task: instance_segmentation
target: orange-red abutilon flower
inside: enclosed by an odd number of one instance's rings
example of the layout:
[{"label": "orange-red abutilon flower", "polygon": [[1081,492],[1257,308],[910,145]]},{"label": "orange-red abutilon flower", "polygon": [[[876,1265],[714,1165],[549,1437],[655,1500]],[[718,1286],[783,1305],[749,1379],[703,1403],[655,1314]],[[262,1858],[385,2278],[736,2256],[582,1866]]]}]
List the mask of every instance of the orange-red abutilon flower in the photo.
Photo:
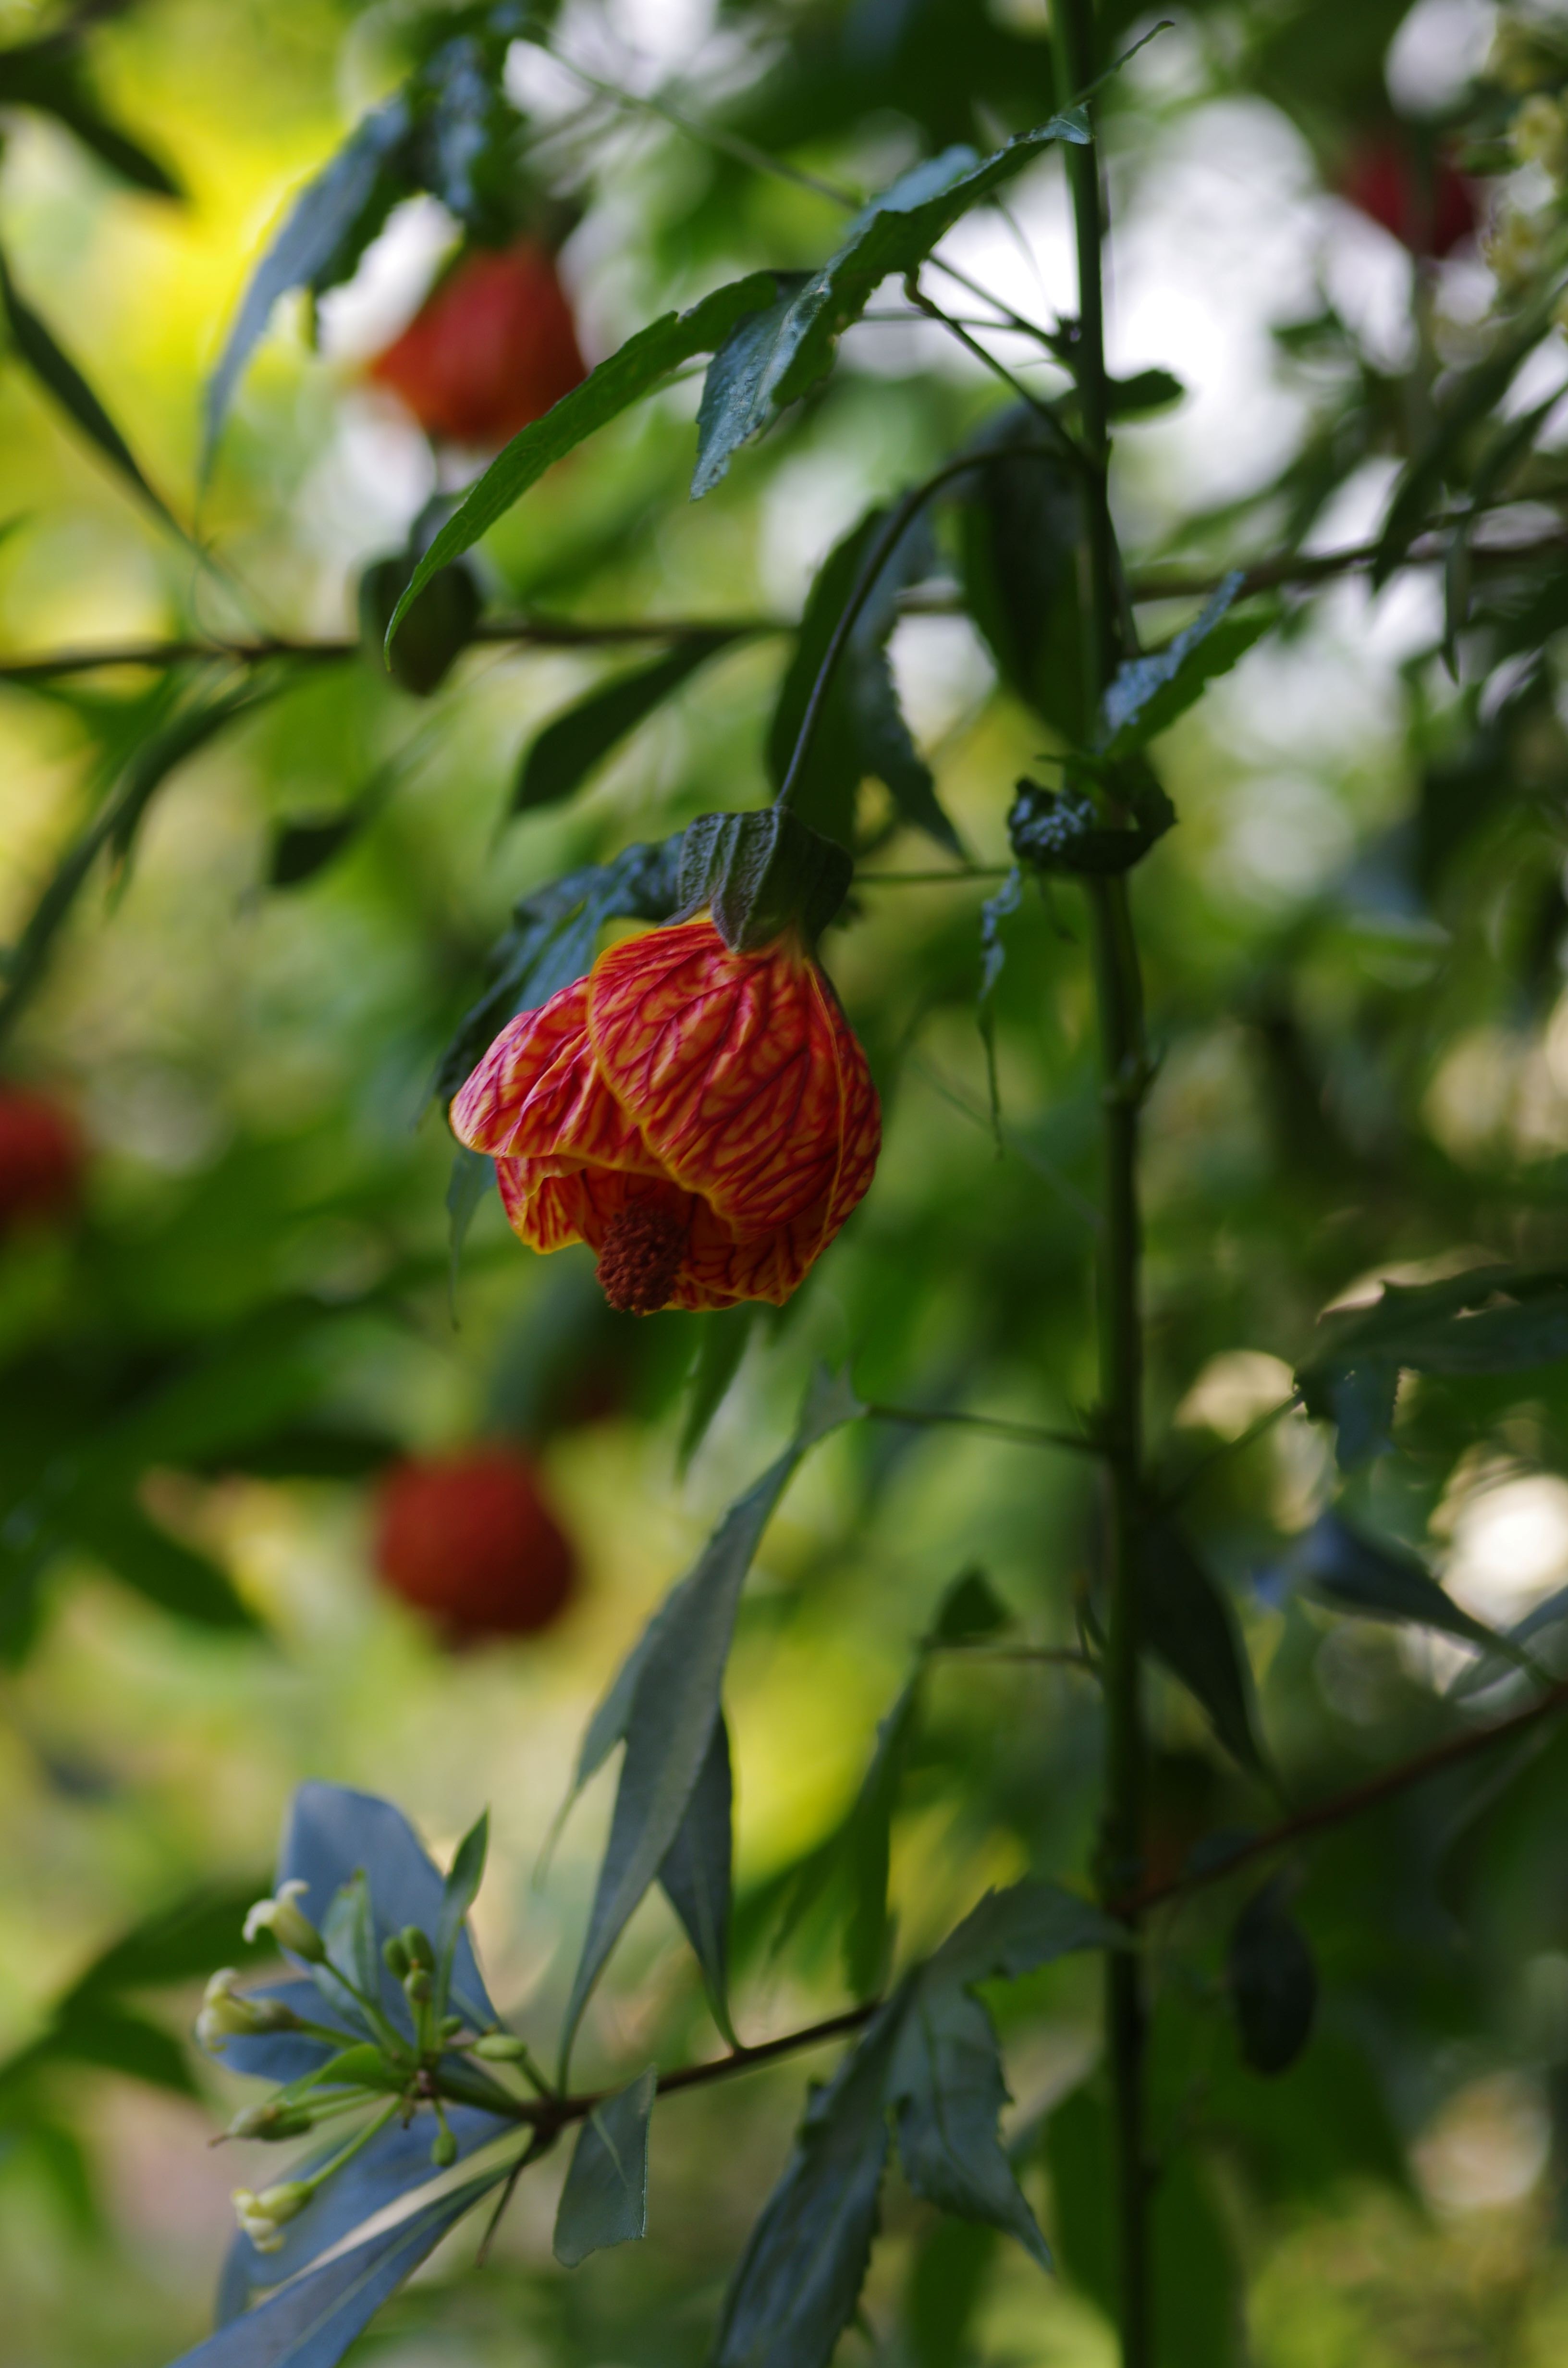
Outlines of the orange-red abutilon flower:
[{"label": "orange-red abutilon flower", "polygon": [[719,1308],[744,1300],[786,1301],[868,1189],[880,1146],[880,1110],[866,1061],[825,976],[791,930],[757,951],[732,951],[709,917],[653,929],[602,953],[588,974],[509,1023],[452,1101],[451,1124],[460,1142],[494,1156],[502,1198],[515,1232],[540,1252],[584,1239],[597,1252],[599,1280],[612,1305],[635,1313]]}]

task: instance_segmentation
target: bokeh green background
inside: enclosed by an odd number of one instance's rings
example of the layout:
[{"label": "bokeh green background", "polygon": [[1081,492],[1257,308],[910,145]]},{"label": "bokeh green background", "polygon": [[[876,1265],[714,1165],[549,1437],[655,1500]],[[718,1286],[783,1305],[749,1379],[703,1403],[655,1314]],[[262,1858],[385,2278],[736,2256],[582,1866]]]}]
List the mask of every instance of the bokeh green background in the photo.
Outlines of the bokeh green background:
[{"label": "bokeh green background", "polygon": [[[824,951],[884,1096],[887,1146],[871,1196],[783,1319],[756,1326],[738,1378],[699,1454],[676,1469],[693,1320],[599,1313],[586,1262],[534,1261],[492,1203],[471,1236],[451,1315],[444,1207],[448,1146],[427,1076],[513,897],[711,807],[767,795],[761,744],[784,645],[760,637],[714,663],[564,810],[506,819],[518,753],[552,712],[625,661],[490,645],[469,654],[432,701],[390,687],[367,657],[304,673],[176,773],[119,875],[96,878],[13,1052],[13,1069],[78,1108],[94,1152],[81,1222],[0,1250],[0,1347],[16,1422],[46,1368],[88,1408],[219,1362],[242,1398],[288,1320],[290,1405],[329,1432],[421,1452],[500,1431],[536,1442],[555,1504],[579,1543],[583,1588],[550,1635],[453,1656],[377,1589],[364,1485],[149,1455],[142,1502],[230,1573],[262,1633],[208,1634],[153,1609],[83,1556],[51,1565],[0,1686],[0,2049],[20,2048],[116,1931],[199,1881],[265,1871],[291,1786],[318,1775],[395,1798],[442,1854],[484,1802],[493,1813],[479,1938],[496,1998],[547,2040],[570,1974],[608,1806],[601,1788],[539,1866],[585,1719],[642,1616],[786,1434],[814,1360],[849,1360],[865,1395],[1062,1423],[1094,1389],[1085,1194],[1093,1191],[1096,1087],[1080,907],[1030,892],[1009,925],[999,999],[1000,1157],[974,1015],[982,887],[866,885]],[[1372,1271],[1424,1276],[1479,1246],[1542,1261],[1562,1255],[1568,1011],[1552,928],[1564,846],[1549,795],[1511,804],[1411,886],[1423,770],[1462,730],[1428,653],[1440,632],[1430,575],[1329,588],[1161,744],[1181,825],[1138,875],[1160,1071],[1149,1119],[1150,1307],[1156,1429],[1179,1453],[1236,1435],[1287,1389],[1318,1308]],[[1504,1772],[1495,1812],[1473,1789],[1403,1804],[1312,1861],[1301,1908],[1324,1965],[1319,2033],[1287,2080],[1245,2093],[1222,2030],[1213,1971],[1220,1927],[1185,1910],[1164,1940],[1161,2117],[1173,2141],[1191,2128],[1187,2214],[1170,2237],[1172,2286],[1194,2289],[1180,2355],[1266,2368],[1548,2362],[1568,2341],[1554,2066],[1568,2046],[1561,1744]],[[1393,381],[1407,355],[1411,264],[1324,178],[1384,78],[1402,10],[1235,8],[1184,15],[1128,75],[1111,129],[1114,359],[1188,383],[1174,412],[1129,425],[1119,442],[1119,503],[1134,555],[1156,554]],[[154,478],[193,515],[199,385],[259,242],[288,191],[381,94],[393,12],[323,0],[153,0],[95,36],[97,80],[117,111],[178,170],[182,205],[116,186],[56,125],[6,117],[0,229],[18,285],[72,348]],[[843,1995],[830,1930],[771,1955],[771,1883],[832,1825],[944,1586],[983,1568],[1029,1636],[1061,1642],[1094,1528],[1084,1471],[1071,1460],[958,1434],[878,1429],[819,1453],[768,1533],[729,1692],[737,1758],[742,2032],[829,2012]],[[320,352],[286,304],[244,384],[199,521],[244,601],[158,535],[23,370],[0,357],[0,652],[193,632],[350,632],[358,568],[396,543],[436,480],[422,439],[360,380],[360,362],[403,314],[441,245],[428,208],[401,222],[358,288],[324,308]],[[798,614],[812,569],[868,503],[934,463],[996,405],[996,390],[956,348],[899,322],[867,324],[828,392],[687,507],[695,386],[654,399],[558,469],[483,548],[494,608],[594,618]],[[153,2368],[204,2333],[238,2149],[208,2150],[237,2084],[202,2066],[207,2103],[59,2064],[9,2091],[0,2131],[0,2359]],[[573,2276],[550,2264],[548,2170],[522,2192],[492,2262],[455,2238],[364,2342],[362,2356],[407,2368],[699,2358],[722,2280],[783,2157],[807,2066],[792,2066],[664,2108],[655,2123],[650,2238]],[[799,163],[874,187],[937,140],[1017,129],[1049,97],[1044,17],[1027,1],[849,13],[664,6],[567,13],[561,45],[597,72],[650,90],[670,73]],[[945,2297],[983,2282],[965,2340],[975,2357],[1099,2368],[1112,2340],[1096,2302],[1095,2126],[1044,2117],[1096,2055],[1096,1997],[1079,1972],[1043,1978],[1008,2008],[1026,2178],[1068,2272],[1050,2284],[893,2192],[867,2298],[878,2355],[937,2362]],[[1071,1671],[946,1663],[894,1834],[901,1947],[944,1931],[981,1891],[1031,1864],[1084,1865],[1093,1833],[1096,1723]],[[1295,1417],[1204,1488],[1204,1538],[1246,1614],[1267,1728],[1305,1791],[1361,1771],[1430,1733],[1442,1652],[1384,1629],[1334,1626],[1250,1584],[1325,1498],[1331,1456]],[[559,134],[556,161],[585,204],[563,266],[595,359],[666,304],[756,264],[814,260],[839,217],[635,110],[582,153]],[[1388,1528],[1419,1535],[1430,1518],[1461,1600],[1506,1622],[1568,1577],[1568,1429],[1561,1384],[1491,1385],[1489,1445],[1463,1451],[1460,1416],[1435,1388],[1408,1461],[1372,1485]],[[65,684],[0,684],[0,930],[17,927],[136,723],[149,677],[112,668]],[[1013,780],[1041,746],[961,618],[912,615],[895,664],[915,727],[977,861],[1005,861]],[[588,2074],[712,2045],[695,1971],[661,1903],[623,1947],[584,2043]],[[1059,167],[951,249],[1022,302],[1071,304]],[[1173,1688],[1159,1691],[1160,1793],[1176,1837],[1265,1811]],[[1428,85],[1484,49],[1488,12],[1423,0],[1387,72]],[[389,763],[384,803],[318,876],[268,884],[278,831],[341,811]],[[1353,543],[1373,520],[1395,462],[1341,439],[1314,533]],[[1473,247],[1446,268],[1456,337],[1485,300]],[[1341,328],[1304,361],[1272,333],[1334,302]],[[1537,720],[1536,775],[1551,790],[1565,767],[1549,706]],[[520,94],[542,120],[568,104],[536,58]],[[1199,570],[1226,552],[1222,519],[1187,540]],[[868,870],[932,860],[907,833]],[[172,2031],[197,1989],[143,2001]],[[21,39],[40,12],[0,7],[0,35]]]}]

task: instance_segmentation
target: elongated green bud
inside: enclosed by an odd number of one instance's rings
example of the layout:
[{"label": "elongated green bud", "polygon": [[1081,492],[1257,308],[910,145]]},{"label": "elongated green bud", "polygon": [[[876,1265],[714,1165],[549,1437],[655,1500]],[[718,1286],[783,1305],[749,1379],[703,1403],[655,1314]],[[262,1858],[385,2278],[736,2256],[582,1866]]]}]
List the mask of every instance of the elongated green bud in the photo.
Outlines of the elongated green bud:
[{"label": "elongated green bud", "polygon": [[382,1945],[382,1958],[387,1969],[396,1980],[403,1981],[410,1969],[409,1958],[403,1941],[395,1936],[392,1936]]},{"label": "elongated green bud", "polygon": [[435,1956],[432,1944],[426,1934],[418,1927],[411,1925],[403,1929],[400,1938],[411,1965],[426,1971],[434,1971]]},{"label": "elongated green bud", "polygon": [[474,2041],[469,2052],[483,2060],[505,2063],[516,2063],[524,2059],[528,2053],[525,2044],[512,2033],[499,2031],[484,2034]]}]

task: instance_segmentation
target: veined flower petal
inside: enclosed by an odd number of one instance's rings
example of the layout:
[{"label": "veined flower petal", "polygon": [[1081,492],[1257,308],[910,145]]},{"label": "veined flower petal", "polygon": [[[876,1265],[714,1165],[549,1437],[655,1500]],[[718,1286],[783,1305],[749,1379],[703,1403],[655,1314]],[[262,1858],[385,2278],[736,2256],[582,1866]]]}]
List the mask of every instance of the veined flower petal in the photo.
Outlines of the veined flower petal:
[{"label": "veined flower petal", "polygon": [[663,1306],[697,1310],[789,1298],[869,1186],[880,1144],[880,1112],[866,1061],[818,965],[790,943],[744,955],[728,950],[710,920],[652,930],[605,953],[590,973],[504,1029],[453,1101],[450,1119],[459,1139],[494,1156],[501,1196],[513,1230],[541,1253],[583,1240],[598,1255],[600,1280],[613,1304],[643,1314]]},{"label": "veined flower petal", "polygon": [[600,1070],[666,1169],[746,1235],[786,1224],[832,1194],[840,1160],[845,1099],[831,1006],[807,957],[781,945],[754,956],[731,951],[709,921],[697,921],[630,940],[602,956],[589,980],[588,1027]]}]

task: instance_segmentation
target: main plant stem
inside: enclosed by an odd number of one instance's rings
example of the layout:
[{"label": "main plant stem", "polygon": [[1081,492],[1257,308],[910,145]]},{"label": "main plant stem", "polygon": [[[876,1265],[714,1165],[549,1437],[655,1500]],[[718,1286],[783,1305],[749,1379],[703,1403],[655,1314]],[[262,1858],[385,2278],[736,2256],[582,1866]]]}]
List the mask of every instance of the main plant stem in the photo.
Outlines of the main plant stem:
[{"label": "main plant stem", "polygon": [[[1139,1565],[1142,1492],[1142,1336],[1140,1296],[1139,1121],[1147,1078],[1140,970],[1125,879],[1112,876],[1087,882],[1102,1067],[1104,1214],[1098,1281],[1101,1407],[1108,1474],[1105,1537],[1107,1762],[1098,1878],[1107,1901],[1124,1898],[1138,1885],[1144,1816],[1145,1751],[1140,1676]],[[1101,263],[1104,225],[1097,146],[1067,149],[1078,264],[1079,317],[1076,357],[1083,443],[1089,457],[1085,546],[1089,688],[1095,706],[1121,657],[1124,600],[1108,491],[1109,429]],[[1112,2095],[1122,2368],[1154,2368],[1144,2064],[1147,2019],[1142,1952],[1132,1918],[1134,1946],[1106,1954],[1106,2026]],[[1064,94],[1088,88],[1098,70],[1093,0],[1059,0],[1054,12],[1059,83]]]}]

